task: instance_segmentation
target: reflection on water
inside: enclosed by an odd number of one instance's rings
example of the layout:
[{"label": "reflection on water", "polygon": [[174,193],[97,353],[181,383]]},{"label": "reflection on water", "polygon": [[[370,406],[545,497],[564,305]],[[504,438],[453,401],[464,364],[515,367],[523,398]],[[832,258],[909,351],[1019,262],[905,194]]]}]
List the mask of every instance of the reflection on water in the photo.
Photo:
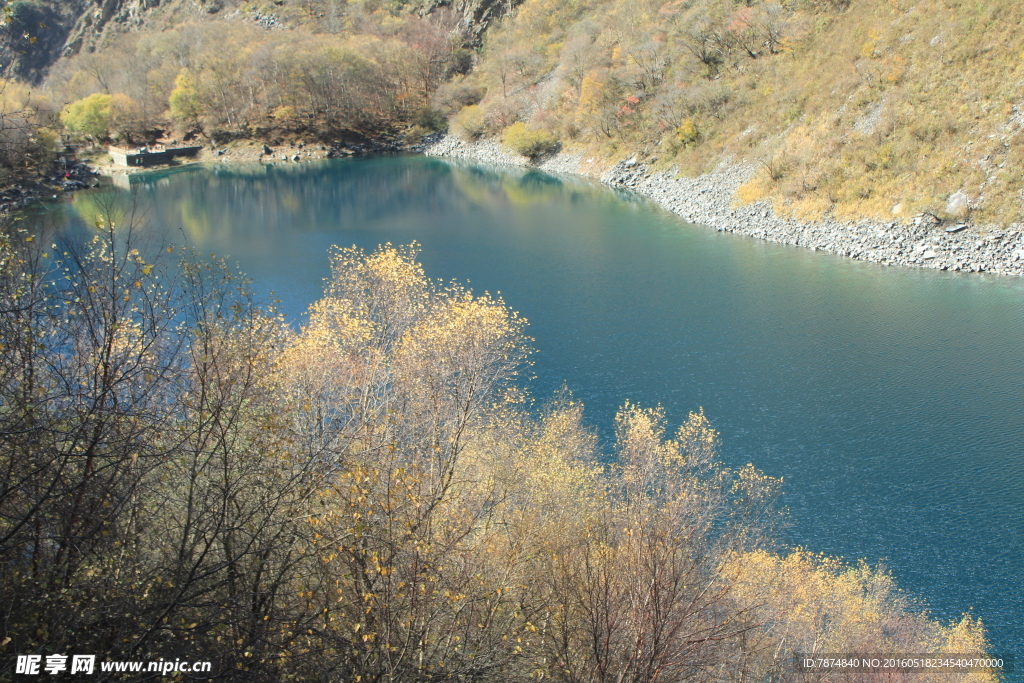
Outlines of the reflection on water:
[{"label": "reflection on water", "polygon": [[788,539],[818,551],[888,563],[902,585],[925,597],[937,614],[950,619],[971,608],[987,622],[999,650],[1024,653],[1024,304],[1024,281],[887,268],[685,226],[643,200],[573,179],[424,158],[385,158],[271,166],[190,168],[132,177],[132,188],[79,194],[49,212],[49,220],[87,230],[106,197],[137,197],[154,233],[239,263],[263,291],[274,290],[293,317],[319,295],[330,246],[419,242],[427,273],[501,294],[529,320],[536,342],[534,392],[544,398],[564,382],[587,404],[590,420],[608,440],[614,409],[626,399],[649,405],[661,402],[674,423],[701,405],[722,434],[726,460],[735,467],[750,462],[786,480],[785,497],[793,522]]}]

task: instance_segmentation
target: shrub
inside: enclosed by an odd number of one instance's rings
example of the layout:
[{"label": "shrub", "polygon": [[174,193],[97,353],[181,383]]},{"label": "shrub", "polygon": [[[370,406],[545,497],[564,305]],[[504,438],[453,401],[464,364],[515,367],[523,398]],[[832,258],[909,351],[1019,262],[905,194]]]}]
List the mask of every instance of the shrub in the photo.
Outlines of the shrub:
[{"label": "shrub", "polygon": [[684,146],[698,142],[700,131],[692,119],[685,119],[677,129],[677,135],[679,140]]},{"label": "shrub", "polygon": [[448,122],[447,118],[442,111],[426,108],[421,111],[416,119],[415,126],[426,130],[425,134],[433,132],[446,132],[448,129]]},{"label": "shrub", "polygon": [[273,110],[271,116],[279,122],[286,123],[295,121],[298,117],[298,113],[294,106],[286,105],[282,105]]},{"label": "shrub", "polygon": [[457,112],[464,107],[477,104],[482,100],[485,92],[481,87],[464,82],[450,82],[441,85],[434,94],[431,99],[432,106],[449,114]]},{"label": "shrub", "polygon": [[522,95],[488,102],[484,122],[487,130],[495,133],[508,127],[514,123],[521,120],[524,112],[528,110],[529,106]]},{"label": "shrub", "polygon": [[0,182],[4,181],[10,172],[17,168],[26,167],[48,158],[53,151],[56,137],[54,133],[44,127],[51,122],[52,113],[48,101],[38,96],[29,86],[0,78]]},{"label": "shrub", "polygon": [[544,155],[557,151],[560,145],[557,139],[551,134],[546,131],[528,128],[523,122],[516,122],[506,129],[502,138],[502,143],[508,148],[521,155],[532,159],[536,159]]},{"label": "shrub", "polygon": [[451,119],[451,128],[462,138],[470,141],[478,139],[486,130],[484,110],[479,106],[474,104],[465,107]]}]

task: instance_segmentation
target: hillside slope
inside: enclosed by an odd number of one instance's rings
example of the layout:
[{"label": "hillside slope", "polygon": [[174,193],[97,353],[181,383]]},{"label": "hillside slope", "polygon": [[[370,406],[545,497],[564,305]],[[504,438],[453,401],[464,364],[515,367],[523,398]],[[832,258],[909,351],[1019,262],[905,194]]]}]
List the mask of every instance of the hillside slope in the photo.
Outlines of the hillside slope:
[{"label": "hillside slope", "polygon": [[472,82],[488,90],[484,101],[454,117],[455,130],[467,138],[500,134],[517,119],[560,140],[564,147],[582,146],[615,157],[640,152],[642,158],[661,168],[676,167],[688,176],[707,171],[728,158],[758,163],[762,171],[739,192],[746,201],[771,197],[777,212],[802,218],[863,216],[904,220],[923,211],[944,219],[1008,224],[1022,219],[1020,130],[1024,120],[1021,96],[1024,6],[1009,1],[939,0],[671,0],[525,0],[515,19],[491,32]]},{"label": "hillside slope", "polygon": [[6,4],[9,11],[9,21],[0,31],[0,75],[36,85],[44,79],[53,63],[60,58],[101,49],[117,34],[148,26],[165,27],[187,16],[198,17],[221,8],[221,0],[165,0],[161,5],[161,0],[69,0],[63,3],[44,0],[16,0]]}]

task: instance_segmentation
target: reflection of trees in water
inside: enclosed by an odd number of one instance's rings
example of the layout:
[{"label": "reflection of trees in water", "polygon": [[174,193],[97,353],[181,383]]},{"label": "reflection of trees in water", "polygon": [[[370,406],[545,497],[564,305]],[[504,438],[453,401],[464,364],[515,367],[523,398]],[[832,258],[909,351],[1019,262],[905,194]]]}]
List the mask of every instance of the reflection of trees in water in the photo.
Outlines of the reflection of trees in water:
[{"label": "reflection of trees in water", "polygon": [[102,206],[113,198],[134,197],[148,230],[177,242],[183,241],[202,250],[228,253],[260,242],[270,252],[291,236],[339,230],[365,230],[382,224],[409,231],[430,225],[429,216],[480,215],[483,222],[490,216],[507,214],[510,208],[588,204],[600,211],[625,201],[637,207],[645,203],[630,193],[615,195],[589,181],[552,175],[538,170],[491,166],[471,162],[423,157],[378,157],[293,164],[246,164],[210,167],[194,166],[126,176],[97,190],[77,193],[68,204],[62,204],[51,221],[81,230],[105,216]]},{"label": "reflection of trees in water", "polygon": [[389,158],[385,157],[297,164],[245,164],[215,169],[196,167],[127,176],[119,184],[91,193],[79,193],[73,202],[76,212],[87,225],[95,222],[97,197],[113,194],[124,196],[129,186],[133,195],[152,204],[147,220],[164,231],[182,228],[190,240],[227,242],[268,229],[277,232],[282,223],[295,233],[323,230],[324,226],[355,225],[388,219],[407,210],[419,213],[462,211],[470,204],[484,207],[527,206],[564,201],[567,192],[573,201],[609,201],[608,192],[587,182],[561,178],[533,169],[507,168],[431,158]]}]

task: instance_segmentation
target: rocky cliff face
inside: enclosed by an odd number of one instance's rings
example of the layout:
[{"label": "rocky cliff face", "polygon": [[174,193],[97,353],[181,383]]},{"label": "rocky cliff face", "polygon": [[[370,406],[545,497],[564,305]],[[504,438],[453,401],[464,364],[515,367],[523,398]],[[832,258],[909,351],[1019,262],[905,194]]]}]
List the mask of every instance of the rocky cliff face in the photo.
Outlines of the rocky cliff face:
[{"label": "rocky cliff face", "polygon": [[12,12],[11,21],[0,33],[0,74],[35,84],[41,81],[49,68],[58,58],[101,48],[106,37],[112,33],[139,29],[146,25],[157,29],[173,15],[177,21],[192,17],[200,17],[215,13],[223,7],[223,0],[16,0],[11,4]]},{"label": "rocky cliff face", "polygon": [[69,34],[88,5],[88,0],[48,1],[18,0],[10,4],[10,20],[0,31],[0,75],[25,81],[34,84],[40,81],[48,68],[62,53]]},{"label": "rocky cliff face", "polygon": [[147,11],[160,6],[160,0],[97,0],[90,3],[79,16],[68,36],[60,56],[67,56],[78,53],[83,49],[94,49],[109,28],[117,30],[128,30],[142,26]]},{"label": "rocky cliff face", "polygon": [[494,24],[520,4],[523,0],[421,0],[419,12],[429,14],[442,8],[449,8],[462,16],[463,26],[471,37],[471,42],[476,46],[480,45],[483,35],[489,26]]}]

